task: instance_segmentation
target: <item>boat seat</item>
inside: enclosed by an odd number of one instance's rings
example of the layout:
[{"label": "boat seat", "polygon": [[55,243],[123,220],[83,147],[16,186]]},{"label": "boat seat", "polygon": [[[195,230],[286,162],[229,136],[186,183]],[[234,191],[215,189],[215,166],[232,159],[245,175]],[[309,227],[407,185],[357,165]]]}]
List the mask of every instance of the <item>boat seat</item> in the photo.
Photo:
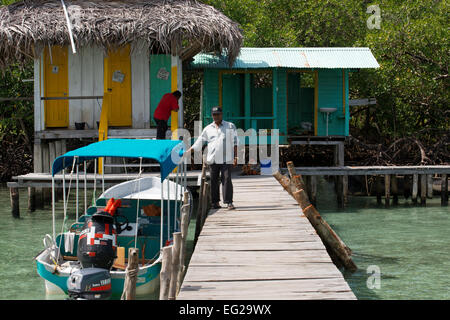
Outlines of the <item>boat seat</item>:
[{"label": "boat seat", "polygon": [[[70,226],[70,231],[73,232],[77,233],[81,232],[82,229],[84,225],[84,223],[85,222],[76,222],[74,223]],[[80,221],[82,217],[83,219],[83,221],[85,220],[84,217],[86,216],[84,216],[80,217]]]}]

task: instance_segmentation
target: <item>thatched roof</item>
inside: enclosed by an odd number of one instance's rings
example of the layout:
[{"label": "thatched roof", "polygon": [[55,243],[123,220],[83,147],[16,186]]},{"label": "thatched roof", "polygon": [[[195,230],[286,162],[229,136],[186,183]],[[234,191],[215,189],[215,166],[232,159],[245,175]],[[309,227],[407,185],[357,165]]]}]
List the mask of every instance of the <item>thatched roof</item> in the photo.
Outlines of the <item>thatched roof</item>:
[{"label": "thatched roof", "polygon": [[[153,52],[170,53],[175,42],[182,40],[184,58],[191,57],[201,51],[227,52],[231,64],[237,56],[242,43],[242,34],[238,25],[219,11],[212,7],[194,0],[91,0],[87,1],[73,0],[64,0],[73,26],[72,30],[76,47],[96,44],[106,49],[120,46],[127,43],[135,44],[144,43]],[[64,12],[60,0],[25,0],[6,6],[0,7],[0,69],[14,62],[24,63],[30,57],[38,57],[45,45],[71,45]]]}]

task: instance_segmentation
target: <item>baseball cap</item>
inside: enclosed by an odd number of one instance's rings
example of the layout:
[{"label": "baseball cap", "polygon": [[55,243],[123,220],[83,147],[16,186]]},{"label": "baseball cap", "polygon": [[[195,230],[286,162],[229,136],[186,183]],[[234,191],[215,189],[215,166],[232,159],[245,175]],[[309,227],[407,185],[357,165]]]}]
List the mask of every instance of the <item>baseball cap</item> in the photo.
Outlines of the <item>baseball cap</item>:
[{"label": "baseball cap", "polygon": [[222,109],[220,107],[216,106],[217,107],[213,107],[211,110],[212,115],[213,114],[222,113]]}]

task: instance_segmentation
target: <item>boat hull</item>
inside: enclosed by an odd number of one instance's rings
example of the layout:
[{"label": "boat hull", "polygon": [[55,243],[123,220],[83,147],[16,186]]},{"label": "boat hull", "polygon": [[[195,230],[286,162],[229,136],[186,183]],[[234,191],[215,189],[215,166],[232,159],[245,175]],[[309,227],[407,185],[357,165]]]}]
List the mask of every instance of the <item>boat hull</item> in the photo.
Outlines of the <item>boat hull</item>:
[{"label": "boat hull", "polygon": [[[36,260],[38,273],[45,281],[46,294],[50,295],[61,294],[67,294],[67,281],[73,269],[69,268],[67,271],[59,269],[55,272],[55,266],[44,261],[38,257]],[[160,263],[148,266],[140,267],[137,277],[136,286],[136,296],[145,295],[149,295],[153,294],[159,290],[159,275],[161,267]],[[126,271],[110,271],[111,276],[112,294],[113,297],[121,297],[125,283]]]}]

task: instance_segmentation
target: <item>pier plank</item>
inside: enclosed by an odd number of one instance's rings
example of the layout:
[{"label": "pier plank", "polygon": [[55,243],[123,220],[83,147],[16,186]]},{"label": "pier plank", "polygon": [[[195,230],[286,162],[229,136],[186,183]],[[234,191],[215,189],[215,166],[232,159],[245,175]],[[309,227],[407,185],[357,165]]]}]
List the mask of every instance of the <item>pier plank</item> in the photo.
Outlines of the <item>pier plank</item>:
[{"label": "pier plank", "polygon": [[237,299],[241,300],[254,299],[356,299],[341,273],[332,262],[321,240],[292,197],[286,193],[272,176],[252,176],[233,179],[236,210],[229,211],[224,208],[210,211],[200,234],[179,294],[177,299]]}]

